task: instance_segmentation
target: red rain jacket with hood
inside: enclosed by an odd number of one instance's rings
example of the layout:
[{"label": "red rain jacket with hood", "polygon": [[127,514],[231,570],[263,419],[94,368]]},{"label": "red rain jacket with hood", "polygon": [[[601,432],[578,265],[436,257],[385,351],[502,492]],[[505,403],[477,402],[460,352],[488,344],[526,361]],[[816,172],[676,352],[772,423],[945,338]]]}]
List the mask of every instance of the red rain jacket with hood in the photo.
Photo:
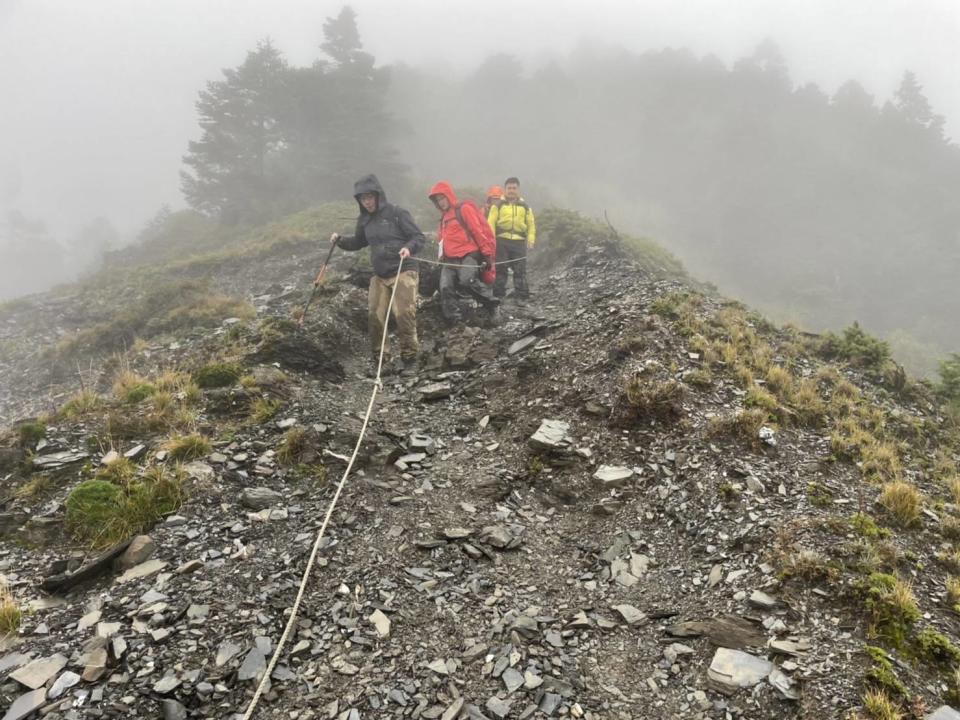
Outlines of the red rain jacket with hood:
[{"label": "red rain jacket with hood", "polygon": [[451,205],[441,218],[438,237],[442,245],[444,258],[459,259],[476,252],[492,264],[496,255],[496,243],[489,225],[474,204],[469,202],[458,206],[464,223],[469,227],[468,233],[457,218],[458,199],[449,183],[442,181],[435,184],[429,192],[429,196],[444,195]]}]

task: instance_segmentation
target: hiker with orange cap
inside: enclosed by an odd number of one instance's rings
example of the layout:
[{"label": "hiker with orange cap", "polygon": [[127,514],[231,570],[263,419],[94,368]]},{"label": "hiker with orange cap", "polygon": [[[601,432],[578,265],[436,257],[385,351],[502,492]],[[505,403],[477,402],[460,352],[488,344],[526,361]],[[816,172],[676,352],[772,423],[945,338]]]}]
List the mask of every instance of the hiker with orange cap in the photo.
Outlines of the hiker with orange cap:
[{"label": "hiker with orange cap", "polygon": [[487,190],[485,203],[483,209],[483,218],[489,218],[491,208],[495,205],[498,207],[502,203],[504,192],[502,187],[498,185],[493,185]]},{"label": "hiker with orange cap", "polygon": [[441,213],[438,237],[443,249],[441,260],[445,265],[441,268],[440,287],[441,311],[446,322],[451,325],[461,320],[456,296],[458,286],[476,300],[486,310],[490,324],[496,323],[498,301],[493,297],[491,285],[495,274],[496,243],[492,232],[476,204],[471,201],[459,202],[450,184],[440,180],[431,189],[428,196]]}]

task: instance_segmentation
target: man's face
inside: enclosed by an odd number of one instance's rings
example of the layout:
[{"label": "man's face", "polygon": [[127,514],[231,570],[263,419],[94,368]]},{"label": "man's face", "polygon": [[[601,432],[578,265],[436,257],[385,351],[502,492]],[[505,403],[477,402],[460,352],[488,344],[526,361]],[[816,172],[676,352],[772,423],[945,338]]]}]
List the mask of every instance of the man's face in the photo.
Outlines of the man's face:
[{"label": "man's face", "polygon": [[368,192],[360,194],[360,201],[365,210],[371,213],[376,211],[378,202],[378,194],[374,192]]},{"label": "man's face", "polygon": [[504,186],[504,190],[506,199],[511,201],[519,199],[519,184],[515,183],[510,183]]},{"label": "man's face", "polygon": [[434,197],[434,201],[436,205],[442,212],[446,212],[450,208],[450,204],[448,198],[444,195],[441,194]]}]

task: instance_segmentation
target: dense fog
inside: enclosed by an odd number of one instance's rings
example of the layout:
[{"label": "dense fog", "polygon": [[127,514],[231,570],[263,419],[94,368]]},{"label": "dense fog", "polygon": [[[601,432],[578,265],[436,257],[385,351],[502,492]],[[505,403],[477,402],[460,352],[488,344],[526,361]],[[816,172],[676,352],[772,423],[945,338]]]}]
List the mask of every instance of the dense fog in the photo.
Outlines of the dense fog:
[{"label": "dense fog", "polygon": [[240,8],[224,2],[167,3],[161,12],[145,2],[101,2],[97,12],[63,3],[0,2],[0,87],[14,112],[0,113],[0,299],[34,292],[98,266],[111,248],[156,235],[157,224],[186,207],[233,227],[260,223],[320,202],[348,198],[354,177],[374,170],[397,199],[414,204],[437,178],[478,189],[517,174],[533,206],[558,205],[609,217],[618,228],[649,237],[676,253],[696,276],[782,320],[816,331],[858,322],[887,339],[913,369],[930,370],[940,356],[960,348],[960,298],[951,281],[960,258],[960,150],[954,142],[960,103],[951,75],[958,59],[958,11],[948,3],[845,3],[841,12],[828,3],[634,3],[456,3],[439,6],[418,1],[402,5],[291,2]]}]

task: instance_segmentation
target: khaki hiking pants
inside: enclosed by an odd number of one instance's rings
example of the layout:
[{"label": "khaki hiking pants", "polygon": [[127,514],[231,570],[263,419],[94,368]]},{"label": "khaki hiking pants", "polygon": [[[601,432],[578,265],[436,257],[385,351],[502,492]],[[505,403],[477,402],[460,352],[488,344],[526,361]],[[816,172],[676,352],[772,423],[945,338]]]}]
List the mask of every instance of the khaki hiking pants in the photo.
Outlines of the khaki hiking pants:
[{"label": "khaki hiking pants", "polygon": [[[405,271],[396,276],[381,278],[375,274],[371,277],[368,296],[369,328],[371,345],[375,358],[379,353],[385,324],[388,320],[387,313],[394,282],[398,283],[392,311],[397,324],[397,331],[402,357],[405,361],[415,359],[419,351],[419,345],[416,323],[416,314],[418,283],[418,273],[414,271]],[[384,347],[385,357],[390,357],[389,336]]]}]

